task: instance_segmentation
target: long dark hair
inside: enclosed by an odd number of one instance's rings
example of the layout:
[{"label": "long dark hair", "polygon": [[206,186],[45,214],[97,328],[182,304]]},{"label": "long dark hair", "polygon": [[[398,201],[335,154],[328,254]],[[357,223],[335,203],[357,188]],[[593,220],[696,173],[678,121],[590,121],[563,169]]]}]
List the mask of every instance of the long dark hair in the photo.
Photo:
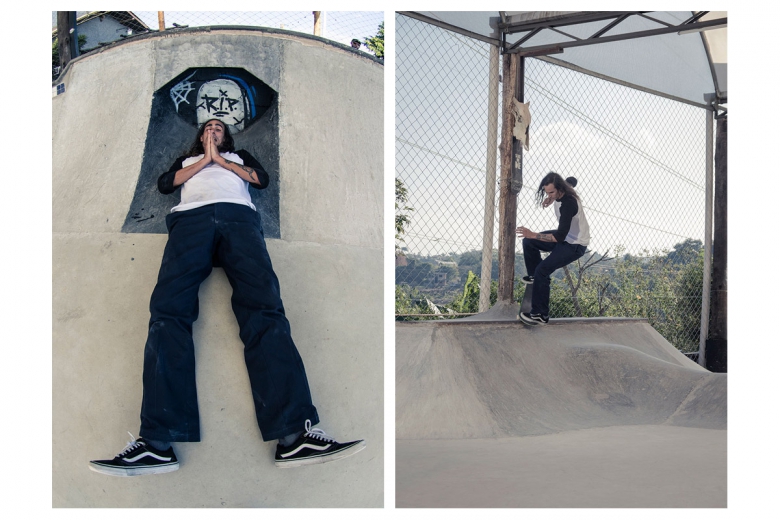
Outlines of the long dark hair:
[{"label": "long dark hair", "polygon": [[218,121],[223,125],[224,131],[223,143],[217,147],[220,153],[235,151],[233,138],[230,133],[228,125],[216,118],[212,118],[201,125],[198,131],[193,144],[192,145],[185,155],[188,157],[196,156],[205,153],[201,139],[204,133],[207,124],[212,121]]},{"label": "long dark hair", "polygon": [[553,172],[549,172],[541,181],[535,195],[537,203],[541,206],[547,195],[544,189],[545,185],[553,184],[556,190],[564,193],[564,195],[571,195],[578,200],[581,200],[574,188],[577,184],[577,179],[573,177],[569,177],[565,179],[557,173]]}]

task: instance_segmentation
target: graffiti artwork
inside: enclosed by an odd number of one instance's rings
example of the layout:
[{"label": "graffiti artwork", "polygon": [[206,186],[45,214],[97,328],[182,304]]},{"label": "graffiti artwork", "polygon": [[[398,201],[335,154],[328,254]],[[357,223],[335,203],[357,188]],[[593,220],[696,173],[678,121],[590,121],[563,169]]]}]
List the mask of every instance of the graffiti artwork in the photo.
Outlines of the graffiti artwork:
[{"label": "graffiti artwork", "polygon": [[171,195],[162,195],[157,188],[157,179],[191,144],[199,125],[214,117],[228,125],[237,149],[245,149],[260,161],[270,176],[270,186],[262,191],[250,189],[250,197],[260,214],[266,238],[279,238],[278,128],[277,92],[242,68],[207,68],[190,68],[174,78],[154,93],[141,171],[134,196],[123,227],[125,233],[166,233],[165,217],[180,200],[178,191]]},{"label": "graffiti artwork", "polygon": [[167,89],[172,103],[177,114],[187,121],[197,125],[216,117],[228,125],[233,134],[239,133],[263,115],[275,100],[275,91],[242,69],[224,69],[202,68],[187,71],[167,84],[162,90]]}]

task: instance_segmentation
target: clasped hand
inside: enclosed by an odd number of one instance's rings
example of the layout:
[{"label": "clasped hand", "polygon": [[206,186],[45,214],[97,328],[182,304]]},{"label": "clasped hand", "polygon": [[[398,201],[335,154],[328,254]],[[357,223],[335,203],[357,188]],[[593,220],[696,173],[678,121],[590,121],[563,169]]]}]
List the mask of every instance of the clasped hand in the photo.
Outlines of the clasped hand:
[{"label": "clasped hand", "polygon": [[220,154],[216,142],[216,138],[213,132],[208,128],[201,137],[201,141],[204,149],[204,159],[210,163],[214,162],[215,163],[224,166],[225,161]]}]

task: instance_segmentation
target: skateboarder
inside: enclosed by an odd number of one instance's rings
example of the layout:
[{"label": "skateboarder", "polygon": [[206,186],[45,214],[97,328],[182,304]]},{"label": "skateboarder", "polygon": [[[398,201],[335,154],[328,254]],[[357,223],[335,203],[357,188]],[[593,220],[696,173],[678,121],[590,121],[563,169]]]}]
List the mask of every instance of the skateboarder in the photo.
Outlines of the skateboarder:
[{"label": "skateboarder", "polygon": [[320,421],[313,405],[304,366],[292,338],[280,296],[279,284],[267,252],[260,218],[250,198],[249,187],[262,190],[270,184],[268,175],[259,162],[244,150],[236,150],[228,127],[219,119],[212,119],[201,126],[190,150],[158,178],[158,189],[166,195],[181,188],[181,201],[165,219],[169,234],[157,282],[150,301],[151,318],[144,353],[143,387],[140,433],[113,460],[93,460],[88,467],[94,471],[110,475],[131,476],[175,471],[179,466],[171,442],[200,442],[195,376],[195,363],[192,325],[198,314],[198,289],[215,265],[222,266],[233,289],[232,304],[239,326],[258,424],[264,441],[278,440],[274,464],[279,467],[293,467],[336,460],[356,453],[366,446],[363,440],[340,443],[312,426]]},{"label": "skateboarder", "polygon": [[[523,237],[522,244],[527,273],[522,279],[525,284],[532,284],[532,303],[530,312],[521,312],[519,316],[525,324],[547,324],[549,317],[550,277],[554,271],[571,263],[584,255],[590,239],[589,227],[580,198],[574,189],[577,182],[574,176],[564,180],[561,175],[551,171],[541,181],[536,194],[537,203],[544,208],[553,205],[559,222],[557,230],[550,230],[537,233],[521,226],[516,229],[516,233]],[[543,250],[550,253],[544,260],[540,257]]]}]

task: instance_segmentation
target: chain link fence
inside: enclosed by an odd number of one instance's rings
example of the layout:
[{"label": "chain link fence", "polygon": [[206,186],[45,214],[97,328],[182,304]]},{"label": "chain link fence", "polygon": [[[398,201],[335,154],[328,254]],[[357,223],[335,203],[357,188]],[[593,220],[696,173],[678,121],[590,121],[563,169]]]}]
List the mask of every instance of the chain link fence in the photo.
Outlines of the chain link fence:
[{"label": "chain link fence", "polygon": [[[525,101],[531,103],[530,150],[524,153],[523,187],[518,196],[517,223],[538,232],[558,228],[553,208],[542,209],[533,202],[540,179],[551,170],[576,179],[591,230],[591,242],[585,257],[554,274],[551,295],[551,317],[596,316],[646,317],[665,338],[684,352],[698,350],[702,289],[706,153],[706,110],[609,82],[539,59],[525,59]],[[490,45],[401,15],[396,16],[396,319],[440,318],[478,312],[487,174],[490,162],[487,139],[490,101],[499,101],[500,89],[489,90]],[[518,278],[526,274],[519,237],[515,260],[516,300],[522,299],[524,289]],[[494,235],[491,279],[494,293],[498,272],[497,230]],[[496,159],[495,201],[498,197],[499,164]],[[497,209],[493,229],[499,229]]]},{"label": "chain link fence", "polygon": [[[409,219],[397,242],[396,269],[396,313],[403,315],[464,311],[449,304],[462,292],[469,271],[481,276],[481,261],[488,137],[489,105],[500,107],[498,90],[490,92],[490,45],[437,28],[401,15],[396,16],[396,175],[408,197],[396,213]],[[498,279],[498,264],[494,261],[492,279]]]}]

